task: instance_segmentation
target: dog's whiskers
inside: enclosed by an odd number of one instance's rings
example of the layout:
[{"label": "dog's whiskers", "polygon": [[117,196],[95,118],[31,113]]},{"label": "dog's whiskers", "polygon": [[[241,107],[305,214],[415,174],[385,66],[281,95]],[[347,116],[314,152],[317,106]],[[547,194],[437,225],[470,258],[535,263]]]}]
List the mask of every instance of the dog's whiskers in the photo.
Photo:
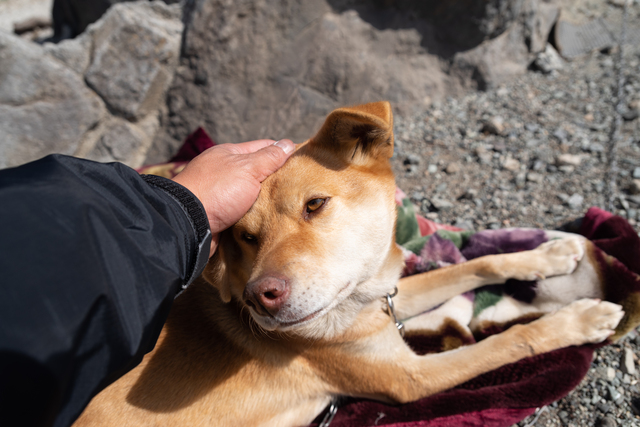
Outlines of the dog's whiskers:
[{"label": "dog's whiskers", "polygon": [[247,309],[247,316],[241,316],[242,319],[247,318],[247,323],[246,323],[254,337],[258,338],[261,336],[270,337],[270,335],[267,330],[266,330],[258,323],[255,320],[251,315],[249,311],[248,313],[249,308],[244,305],[241,309],[241,313]]}]

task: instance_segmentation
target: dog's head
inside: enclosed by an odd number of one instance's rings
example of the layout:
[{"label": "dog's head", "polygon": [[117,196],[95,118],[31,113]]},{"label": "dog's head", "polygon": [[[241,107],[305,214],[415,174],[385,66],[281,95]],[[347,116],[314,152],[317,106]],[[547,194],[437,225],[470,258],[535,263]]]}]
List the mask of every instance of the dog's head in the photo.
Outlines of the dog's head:
[{"label": "dog's head", "polygon": [[311,338],[331,337],[341,333],[351,324],[362,307],[390,292],[401,270],[401,256],[394,243],[396,210],[394,201],[395,183],[388,159],[393,153],[392,113],[388,103],[380,102],[332,111],[318,134],[300,146],[283,167],[263,182],[259,197],[248,213],[235,225],[221,236],[219,249],[205,271],[206,279],[217,287],[223,300],[227,302],[234,298],[249,309],[254,320],[264,329],[288,332]]}]

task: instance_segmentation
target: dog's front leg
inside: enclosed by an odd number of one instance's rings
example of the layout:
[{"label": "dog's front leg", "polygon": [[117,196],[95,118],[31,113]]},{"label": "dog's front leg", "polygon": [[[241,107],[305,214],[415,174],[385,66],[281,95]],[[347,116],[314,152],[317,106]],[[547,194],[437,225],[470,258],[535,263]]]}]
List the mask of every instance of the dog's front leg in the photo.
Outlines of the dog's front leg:
[{"label": "dog's front leg", "polygon": [[455,296],[482,286],[492,284],[501,284],[511,278],[522,280],[537,280],[556,275],[568,274],[574,271],[578,262],[584,255],[585,239],[577,236],[549,241],[532,250],[514,253],[486,256],[401,279],[398,286],[398,295],[394,300],[398,317],[402,319],[417,315],[438,305]]},{"label": "dog's front leg", "polygon": [[[620,306],[609,302],[583,298],[557,311],[526,325],[516,325],[501,334],[494,335],[476,344],[437,354],[422,356],[412,353],[406,345],[401,345],[402,349],[394,345],[385,345],[386,351],[380,354],[381,347],[377,348],[378,353],[366,358],[361,357],[351,365],[347,362],[350,358],[342,358],[340,364],[345,369],[350,366],[351,372],[345,375],[343,386],[344,392],[399,403],[410,402],[454,387],[482,374],[527,357],[574,345],[601,342],[610,336],[624,314]],[[392,325],[386,332],[399,336]],[[385,335],[391,341],[396,341],[395,337]]]}]

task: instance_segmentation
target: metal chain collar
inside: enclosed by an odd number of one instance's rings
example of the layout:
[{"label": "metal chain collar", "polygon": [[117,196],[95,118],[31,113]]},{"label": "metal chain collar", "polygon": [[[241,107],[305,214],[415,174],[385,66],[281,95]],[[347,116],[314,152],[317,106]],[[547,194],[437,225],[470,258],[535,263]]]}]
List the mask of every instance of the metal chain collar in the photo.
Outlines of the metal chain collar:
[{"label": "metal chain collar", "polygon": [[394,304],[392,298],[396,296],[398,292],[397,287],[394,287],[394,290],[392,294],[387,293],[386,297],[387,309],[388,314],[392,317],[396,327],[400,334],[403,338],[405,334],[404,324],[400,321],[398,319],[396,315],[395,310]]},{"label": "metal chain collar", "polygon": [[330,404],[329,410],[319,425],[319,427],[328,427],[331,423],[336,414],[338,409],[337,400],[336,398],[333,398]]}]

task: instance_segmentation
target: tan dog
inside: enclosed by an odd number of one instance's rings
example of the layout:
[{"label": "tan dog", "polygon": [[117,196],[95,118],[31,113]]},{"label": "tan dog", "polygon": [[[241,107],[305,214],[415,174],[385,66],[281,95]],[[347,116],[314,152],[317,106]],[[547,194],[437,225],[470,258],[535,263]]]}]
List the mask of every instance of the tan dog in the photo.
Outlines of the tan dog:
[{"label": "tan dog", "polygon": [[476,376],[522,358],[572,345],[604,341],[623,316],[620,305],[583,299],[527,325],[518,325],[479,343],[450,352],[418,357],[403,341],[389,315],[383,309],[383,297],[398,285],[399,293],[394,299],[399,318],[414,316],[457,295],[487,284],[503,283],[508,278],[528,280],[573,272],[584,251],[584,241],[574,238],[551,241],[532,251],[488,256],[397,281],[403,265],[402,254],[394,242],[396,211],[394,200],[395,182],[388,159],[393,153],[392,116],[389,104],[384,102],[334,110],[318,134],[301,146],[281,170],[267,179],[253,208],[233,227],[222,235],[220,247],[204,273],[206,280],[193,284],[176,302],[156,347],[136,368],[94,398],[75,426],[297,426],[309,424],[336,395],[361,396],[394,403],[413,401],[450,388]]}]

